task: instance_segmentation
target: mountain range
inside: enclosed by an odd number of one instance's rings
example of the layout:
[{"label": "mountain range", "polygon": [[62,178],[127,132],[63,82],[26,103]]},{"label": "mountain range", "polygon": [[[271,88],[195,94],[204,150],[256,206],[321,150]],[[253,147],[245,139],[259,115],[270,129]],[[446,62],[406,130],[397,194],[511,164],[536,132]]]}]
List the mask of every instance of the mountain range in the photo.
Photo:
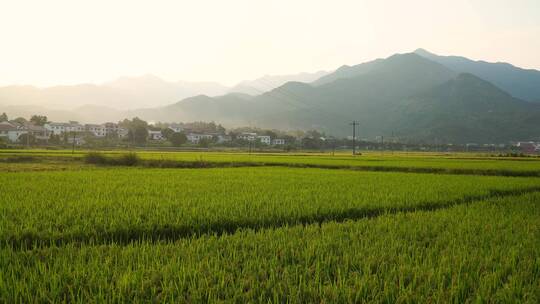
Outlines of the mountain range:
[{"label": "mountain range", "polygon": [[219,121],[229,125],[253,125],[261,127],[284,129],[318,129],[330,134],[342,136],[350,135],[349,121],[358,120],[360,137],[371,138],[382,136],[409,141],[433,141],[457,143],[493,143],[514,140],[534,139],[540,137],[540,104],[519,99],[479,76],[421,56],[417,53],[397,54],[385,59],[380,59],[353,66],[343,66],[311,83],[290,82],[257,96],[232,94],[211,98],[207,96],[196,96],[163,108],[145,110],[134,114],[164,121],[198,119]]},{"label": "mountain range", "polygon": [[291,75],[267,75],[254,80],[244,81],[232,87],[227,87],[215,82],[191,82],[183,81],[169,82],[151,74],[135,77],[122,77],[115,80],[101,84],[86,84],[57,86],[41,88],[25,85],[16,85],[0,87],[0,106],[18,109],[23,111],[31,106],[45,107],[52,110],[74,110],[78,112],[81,106],[106,107],[118,110],[131,110],[140,108],[166,106],[182,99],[203,94],[209,96],[220,96],[231,92],[257,95],[280,86],[289,81],[311,82],[327,74],[329,72],[320,71],[315,73],[302,73]]},{"label": "mountain range", "polygon": [[[281,129],[317,129],[336,136],[345,136],[351,133],[349,124],[353,119],[359,122],[358,133],[361,138],[372,138],[379,136],[402,141],[414,141],[462,143],[496,143],[514,140],[534,140],[540,137],[540,71],[523,69],[504,63],[491,63],[453,56],[439,56],[419,48],[413,53],[400,54],[351,66],[345,65],[330,73],[299,74],[271,79],[265,77],[249,82],[244,82],[231,89],[212,87],[214,94],[196,95],[165,106],[149,107],[126,111],[109,111],[110,116],[127,117],[137,116],[151,121],[216,121],[228,126],[252,126]],[[110,89],[135,90],[135,95],[142,96],[136,90],[161,92],[162,96],[175,93],[157,85],[146,85],[146,81],[134,88],[129,79],[106,85]],[[205,89],[210,90],[211,84],[205,84]],[[84,112],[91,113],[92,109],[87,108]],[[0,88],[0,102],[3,95]]]}]

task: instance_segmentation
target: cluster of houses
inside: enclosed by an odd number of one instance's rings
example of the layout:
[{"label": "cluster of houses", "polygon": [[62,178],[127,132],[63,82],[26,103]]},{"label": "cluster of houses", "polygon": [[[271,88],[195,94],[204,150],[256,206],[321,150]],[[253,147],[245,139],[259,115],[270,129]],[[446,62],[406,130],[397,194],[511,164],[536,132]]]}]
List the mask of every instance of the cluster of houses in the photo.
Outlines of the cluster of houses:
[{"label": "cluster of houses", "polygon": [[[204,140],[213,141],[219,144],[224,143],[230,142],[233,140],[232,136],[220,133],[199,133],[185,128],[180,124],[172,124],[167,128],[176,133],[183,132],[186,134],[187,139],[189,143],[193,144],[197,144]],[[270,145],[285,145],[285,139],[276,138],[274,139],[267,135],[258,135],[257,133],[245,132],[236,136],[236,139],[244,140],[250,142],[259,142],[263,144]],[[165,136],[163,135],[162,131],[158,131],[148,130],[149,140],[158,141],[165,140]]]},{"label": "cluster of houses", "polygon": [[[49,140],[52,135],[62,136],[68,134],[78,135],[74,138],[77,142],[81,141],[80,135],[85,133],[93,135],[97,137],[113,137],[122,138],[127,136],[129,130],[119,127],[117,123],[93,124],[84,124],[84,125],[74,121],[67,123],[55,123],[53,122],[47,123],[43,126],[36,125],[28,122],[23,123],[12,121],[0,122],[0,138],[7,139],[7,141],[15,143],[20,141],[21,136],[24,134],[29,134],[38,140],[45,141]],[[68,140],[74,140],[69,135]]]},{"label": "cluster of houses", "polygon": [[240,139],[252,142],[258,141],[264,144],[271,145],[284,145],[286,140],[278,138],[272,139],[270,136],[266,135],[258,135],[257,133],[245,132],[238,135],[236,139]]},{"label": "cluster of houses", "polygon": [[517,148],[523,153],[527,154],[540,153],[540,142],[534,142],[530,141],[528,142],[518,142],[516,145]]},{"label": "cluster of houses", "polygon": [[30,134],[38,140],[49,140],[49,133],[44,127],[35,125],[28,123],[21,123],[13,121],[9,122],[5,121],[0,123],[0,138],[10,142],[18,142],[22,135],[26,134]]},{"label": "cluster of houses", "polygon": [[97,137],[115,137],[122,138],[128,136],[128,130],[124,128],[119,127],[119,125],[115,123],[110,122],[103,124],[84,124],[84,125],[74,121],[70,121],[69,123],[56,123],[52,122],[44,124],[44,127],[49,133],[54,135],[73,134],[79,134],[88,133],[93,135]]},{"label": "cluster of houses", "polygon": [[[85,136],[91,135],[97,138],[115,138],[119,139],[126,138],[129,133],[128,129],[121,127],[119,124],[110,122],[102,124],[83,124],[73,121],[66,123],[60,123],[50,122],[40,126],[28,122],[8,121],[0,122],[0,140],[15,143],[25,143],[24,138],[28,139],[30,137],[21,137],[25,134],[30,134],[32,138],[46,143],[53,136],[62,136],[70,143],[83,144]],[[178,133],[183,132],[186,136],[189,143],[194,144],[198,144],[204,140],[211,141],[220,144],[231,142],[235,139],[244,141],[276,146],[285,145],[286,143],[285,139],[279,138],[273,138],[268,135],[259,134],[252,132],[244,132],[233,136],[222,133],[199,132],[186,128],[181,124],[170,124],[167,128],[173,132]],[[540,153],[540,142],[530,142],[515,142],[511,145],[519,151],[526,154],[533,154]],[[164,129],[148,128],[148,140],[157,142],[166,140]],[[479,148],[479,144],[466,144],[467,151]],[[507,145],[500,145],[500,147],[493,145],[487,145],[487,148],[503,148]]]},{"label": "cluster of houses", "polygon": [[[21,135],[26,134],[31,134],[36,140],[47,141],[52,135],[59,136],[66,136],[68,142],[72,143],[81,144],[85,142],[81,135],[90,134],[98,138],[124,138],[128,136],[128,130],[119,126],[117,123],[110,122],[102,124],[81,124],[75,121],[71,121],[67,123],[62,123],[50,122],[40,126],[29,123],[20,123],[12,121],[0,122],[0,137],[12,143],[20,142]],[[231,142],[233,140],[232,136],[219,133],[199,133],[184,129],[183,125],[179,124],[172,124],[167,128],[176,133],[185,132],[188,142],[193,144],[197,144],[204,140],[210,140],[219,143]],[[244,140],[250,142],[258,142],[268,145],[284,145],[286,140],[278,138],[273,139],[267,135],[259,135],[255,133],[244,132],[236,136],[237,139]],[[165,136],[161,130],[156,130],[148,129],[148,140],[153,141],[166,141]]]}]

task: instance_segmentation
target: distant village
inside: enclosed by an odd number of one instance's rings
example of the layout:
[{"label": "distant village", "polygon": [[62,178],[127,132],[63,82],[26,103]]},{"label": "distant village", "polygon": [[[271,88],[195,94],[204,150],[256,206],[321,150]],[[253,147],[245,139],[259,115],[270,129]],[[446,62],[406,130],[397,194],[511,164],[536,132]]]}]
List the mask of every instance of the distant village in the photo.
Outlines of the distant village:
[{"label": "distant village", "polygon": [[[153,147],[202,147],[207,148],[211,146],[280,149],[286,150],[301,149],[326,150],[331,149],[347,149],[351,147],[353,141],[351,136],[341,139],[328,136],[315,130],[288,132],[245,127],[227,130],[222,126],[213,122],[169,123],[149,123],[138,118],[128,119],[115,123],[111,122],[100,124],[83,124],[76,121],[62,122],[50,122],[45,116],[35,115],[28,120],[20,117],[12,120],[3,112],[0,116],[0,147],[17,146],[52,146],[111,147],[136,146]],[[540,154],[540,143],[530,141],[505,144],[482,144],[470,143],[462,145],[442,144],[437,145],[402,143],[392,140],[386,142],[372,141],[356,138],[355,146],[368,150],[439,151],[481,151],[521,153],[526,154]]]},{"label": "distant village", "polygon": [[107,143],[115,142],[137,144],[164,145],[168,143],[173,146],[192,145],[199,145],[206,146],[211,144],[224,145],[236,143],[242,144],[251,143],[255,145],[274,146],[284,146],[287,142],[296,141],[294,136],[279,133],[279,131],[269,130],[246,131],[241,129],[228,131],[223,127],[212,122],[176,123],[158,123],[150,124],[140,119],[126,120],[117,123],[111,122],[100,124],[82,124],[76,121],[62,122],[49,122],[45,116],[34,115],[29,121],[21,117],[10,121],[5,113],[0,116],[0,141],[13,144],[72,144],[80,146],[96,144],[100,142]]}]

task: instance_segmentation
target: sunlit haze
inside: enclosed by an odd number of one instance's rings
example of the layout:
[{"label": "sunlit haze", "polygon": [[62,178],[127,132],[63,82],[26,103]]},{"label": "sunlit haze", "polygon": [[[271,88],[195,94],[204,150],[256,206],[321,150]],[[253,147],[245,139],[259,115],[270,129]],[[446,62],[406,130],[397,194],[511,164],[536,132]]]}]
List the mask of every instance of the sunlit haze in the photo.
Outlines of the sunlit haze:
[{"label": "sunlit haze", "polygon": [[99,83],[127,75],[154,74],[168,80],[215,81],[227,85],[268,74],[285,74],[334,69],[344,64],[353,64],[397,53],[409,52],[421,47],[438,54],[453,54],[491,61],[505,61],[521,67],[540,69],[540,1],[490,1],[486,0],[430,1],[238,1],[101,1],[53,0],[49,1],[3,0],[0,4],[0,85],[19,84],[49,85],[88,82]]}]

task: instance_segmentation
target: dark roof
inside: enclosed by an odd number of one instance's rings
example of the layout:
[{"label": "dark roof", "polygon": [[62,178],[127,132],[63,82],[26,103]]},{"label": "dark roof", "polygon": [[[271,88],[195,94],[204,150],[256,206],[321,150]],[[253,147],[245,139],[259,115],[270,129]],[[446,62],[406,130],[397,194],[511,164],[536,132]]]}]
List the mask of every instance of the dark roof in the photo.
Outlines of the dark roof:
[{"label": "dark roof", "polygon": [[17,130],[17,128],[10,123],[8,122],[0,122],[0,131],[6,131]]}]

